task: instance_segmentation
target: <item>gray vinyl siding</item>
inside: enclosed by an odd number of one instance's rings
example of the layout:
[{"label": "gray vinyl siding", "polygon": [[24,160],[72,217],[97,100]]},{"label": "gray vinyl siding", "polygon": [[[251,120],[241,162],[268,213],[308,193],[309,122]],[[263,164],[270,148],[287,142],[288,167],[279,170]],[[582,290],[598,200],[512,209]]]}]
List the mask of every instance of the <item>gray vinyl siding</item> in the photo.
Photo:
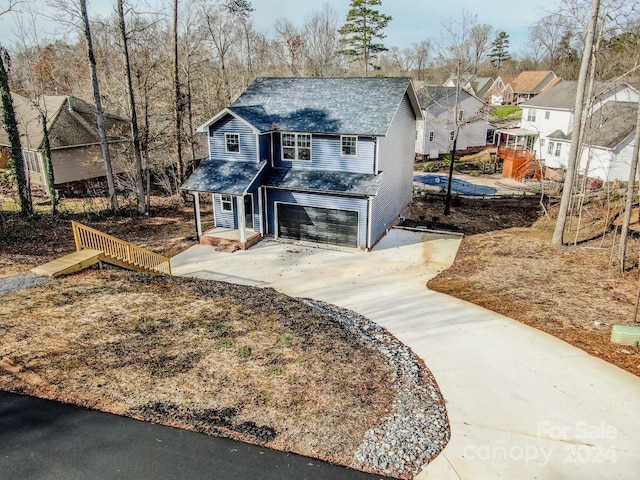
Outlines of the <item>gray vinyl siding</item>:
[{"label": "gray vinyl siding", "polygon": [[[231,115],[226,115],[213,125],[209,127],[209,135],[210,155],[213,160],[257,162],[257,150],[256,135],[252,129],[244,123]],[[236,153],[232,153],[226,152],[225,133],[234,133],[239,134],[240,152]]]},{"label": "gray vinyl siding", "polygon": [[415,140],[415,115],[406,94],[390,126],[387,136],[379,139],[379,170],[383,172],[382,180],[377,196],[373,198],[372,216],[372,242],[375,242],[398,217],[401,211],[410,203],[412,196],[414,154]]},{"label": "gray vinyl siding", "polygon": [[368,202],[366,198],[356,198],[333,195],[328,195],[272,189],[268,189],[267,194],[268,233],[275,234],[276,230],[275,221],[275,208],[276,202],[304,205],[305,206],[354,211],[358,211],[358,247],[365,247],[367,240],[367,218]]},{"label": "gray vinyl siding", "polygon": [[281,135],[277,133],[274,137],[275,146],[274,151],[274,166],[278,168],[284,168],[314,170],[340,171],[356,173],[374,173],[374,155],[375,145],[372,137],[358,137],[356,156],[341,156],[341,137],[337,135],[312,135],[312,142],[311,161],[283,161],[281,154]]},{"label": "gray vinyl siding", "polygon": [[221,194],[214,194],[214,206],[215,224],[217,227],[221,227],[234,229],[238,229],[237,215],[236,217],[237,207],[237,198],[232,196],[233,208],[233,212],[223,212],[221,204]]}]

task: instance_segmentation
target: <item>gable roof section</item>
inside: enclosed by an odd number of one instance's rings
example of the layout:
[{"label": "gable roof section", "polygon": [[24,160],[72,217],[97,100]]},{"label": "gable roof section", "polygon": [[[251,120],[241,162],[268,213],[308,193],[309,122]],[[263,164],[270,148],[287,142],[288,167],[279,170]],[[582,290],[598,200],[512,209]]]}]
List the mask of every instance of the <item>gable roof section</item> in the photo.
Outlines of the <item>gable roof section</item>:
[{"label": "gable roof section", "polygon": [[[35,101],[46,108],[50,144],[52,149],[66,148],[75,146],[96,144],[100,143],[99,135],[97,130],[95,108],[90,104],[74,97],[58,95],[40,97]],[[12,97],[23,148],[36,150],[41,148],[44,140],[39,110],[33,101],[19,95],[12,93]],[[109,141],[128,139],[129,126],[127,121],[119,117],[105,113],[105,125]],[[0,127],[0,145],[10,145],[5,129]]]},{"label": "gable roof section", "polygon": [[[456,92],[456,87],[452,86],[424,85],[417,90],[417,95],[422,109],[427,109],[436,104],[447,106],[452,105],[452,103],[448,103],[448,99],[454,97]],[[480,102],[484,103],[483,101],[464,89],[460,89],[460,94],[475,98]]]},{"label": "gable roof section", "polygon": [[[259,78],[226,110],[243,119],[261,133],[275,130],[299,132],[384,136],[406,93],[409,97],[416,117],[421,118],[419,106],[410,78],[352,78]],[[220,118],[218,114],[198,128],[201,132]]]},{"label": "gable roof section", "polygon": [[524,71],[514,78],[510,83],[515,93],[538,94],[547,90],[563,80],[550,71]]},{"label": "gable roof section", "polygon": [[596,146],[610,149],[614,148],[635,131],[638,103],[610,101],[604,105],[590,116],[585,134],[585,143],[592,146]]}]

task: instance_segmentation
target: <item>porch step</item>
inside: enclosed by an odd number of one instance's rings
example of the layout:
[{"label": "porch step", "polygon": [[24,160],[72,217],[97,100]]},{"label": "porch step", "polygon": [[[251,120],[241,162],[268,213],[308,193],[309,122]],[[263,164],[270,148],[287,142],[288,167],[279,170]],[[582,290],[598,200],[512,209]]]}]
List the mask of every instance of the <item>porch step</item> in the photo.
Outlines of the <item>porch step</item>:
[{"label": "porch step", "polygon": [[36,267],[31,270],[32,273],[44,276],[56,277],[73,273],[87,268],[99,262],[103,252],[99,250],[87,249],[78,251]]}]

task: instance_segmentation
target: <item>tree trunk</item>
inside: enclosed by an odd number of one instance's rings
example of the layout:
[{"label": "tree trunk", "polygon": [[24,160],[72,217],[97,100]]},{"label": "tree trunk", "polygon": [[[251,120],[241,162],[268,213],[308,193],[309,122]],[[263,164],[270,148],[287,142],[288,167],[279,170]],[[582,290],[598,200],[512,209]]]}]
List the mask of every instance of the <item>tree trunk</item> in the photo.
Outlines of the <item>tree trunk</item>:
[{"label": "tree trunk", "polygon": [[143,178],[142,159],[136,106],[131,72],[131,68],[125,20],[123,6],[123,0],[117,0],[118,23],[122,42],[125,65],[125,69],[127,85],[128,100],[130,111],[130,122],[133,141],[135,165],[135,181],[137,193],[137,210],[139,214],[143,214],[148,213],[146,209],[144,180]]},{"label": "tree trunk", "polygon": [[104,122],[104,115],[102,106],[98,79],[96,62],[93,47],[90,26],[87,11],[86,0],[79,0],[83,24],[83,32],[85,37],[93,90],[96,112],[97,124],[101,145],[111,207],[113,211],[118,211],[119,207],[116,192],[113,172],[108,144]]},{"label": "tree trunk", "polygon": [[624,273],[625,266],[627,243],[628,234],[630,225],[631,214],[635,196],[635,187],[637,179],[637,173],[640,151],[640,106],[638,106],[636,125],[634,140],[634,146],[632,156],[626,202],[622,227],[620,241],[619,258],[620,270]]},{"label": "tree trunk", "polygon": [[585,46],[579,75],[575,102],[571,144],[565,181],[558,215],[551,243],[553,247],[558,248],[562,247],[565,228],[570,201],[572,197],[574,180],[579,163],[580,147],[583,121],[585,92],[589,70],[593,54],[593,49],[600,4],[600,0],[592,0],[590,18],[585,38]]},{"label": "tree trunk", "polygon": [[58,201],[55,189],[55,181],[52,161],[51,158],[51,151],[49,133],[47,122],[46,109],[46,104],[43,109],[45,110],[40,112],[40,120],[42,125],[43,137],[43,145],[44,149],[43,154],[43,161],[51,203],[51,214],[56,216],[57,210],[57,205]]},{"label": "tree trunk", "polygon": [[11,146],[11,157],[18,187],[19,200],[22,215],[29,216],[33,214],[33,207],[30,184],[25,171],[25,166],[22,152],[22,148],[16,118],[9,86],[8,70],[9,64],[9,57],[7,52],[4,47],[0,47],[0,94],[2,99],[3,117],[3,121]]},{"label": "tree trunk", "polygon": [[181,185],[184,181],[184,166],[182,156],[182,147],[181,143],[182,137],[182,106],[179,76],[178,53],[178,0],[174,0],[173,37],[173,52],[174,86],[174,92],[175,134],[177,161],[177,176],[178,184]]}]

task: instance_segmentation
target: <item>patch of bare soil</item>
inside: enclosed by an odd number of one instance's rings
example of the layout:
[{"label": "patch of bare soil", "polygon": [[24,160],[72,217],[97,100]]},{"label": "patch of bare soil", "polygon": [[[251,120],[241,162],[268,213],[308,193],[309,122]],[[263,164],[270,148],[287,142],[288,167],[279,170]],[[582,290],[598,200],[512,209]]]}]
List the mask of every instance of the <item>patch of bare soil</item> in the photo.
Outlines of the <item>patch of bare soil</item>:
[{"label": "patch of bare soil", "polygon": [[367,346],[328,316],[306,304],[269,289],[258,289],[211,281],[150,276],[118,270],[92,270],[4,296],[0,320],[0,389],[69,402],[118,414],[247,441],[348,465],[368,430],[379,424],[396,397],[391,366],[379,351]]},{"label": "patch of bare soil", "polygon": [[[575,239],[575,227],[581,222],[577,246],[568,246],[558,250],[549,246],[555,219],[540,218],[529,228],[491,229],[491,222],[479,230],[485,232],[464,238],[453,266],[429,282],[428,287],[488,308],[551,334],[636,375],[640,375],[640,348],[610,344],[611,329],[613,325],[631,325],[637,285],[637,269],[621,275],[616,267],[610,265],[613,236],[610,231],[603,236],[605,220],[611,213],[611,205],[592,203],[583,211],[583,218],[573,217],[566,239]],[[631,239],[629,257],[638,258],[639,245],[637,239]],[[478,211],[475,216],[487,216],[486,212]]]},{"label": "patch of bare soil", "polygon": [[474,199],[453,196],[451,210],[449,215],[444,215],[445,203],[445,196],[425,193],[415,195],[410,208],[410,212],[403,225],[411,227],[421,226],[431,229],[457,232],[470,235],[515,227],[530,226],[538,216],[541,209],[538,197],[524,196],[505,200],[498,198]]}]

